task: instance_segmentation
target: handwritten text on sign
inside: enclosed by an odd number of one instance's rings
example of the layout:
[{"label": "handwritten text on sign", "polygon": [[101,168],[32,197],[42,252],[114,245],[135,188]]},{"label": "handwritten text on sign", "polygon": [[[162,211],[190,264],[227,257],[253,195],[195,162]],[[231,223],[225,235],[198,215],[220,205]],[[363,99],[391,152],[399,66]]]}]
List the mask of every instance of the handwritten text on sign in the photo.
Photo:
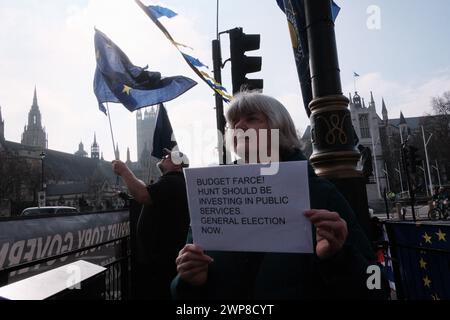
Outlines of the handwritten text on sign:
[{"label": "handwritten text on sign", "polygon": [[310,208],[307,161],[281,163],[277,175],[260,176],[262,165],[227,166],[189,169],[185,169],[187,187],[194,243],[207,250],[262,252],[313,253],[311,223],[302,213]]}]

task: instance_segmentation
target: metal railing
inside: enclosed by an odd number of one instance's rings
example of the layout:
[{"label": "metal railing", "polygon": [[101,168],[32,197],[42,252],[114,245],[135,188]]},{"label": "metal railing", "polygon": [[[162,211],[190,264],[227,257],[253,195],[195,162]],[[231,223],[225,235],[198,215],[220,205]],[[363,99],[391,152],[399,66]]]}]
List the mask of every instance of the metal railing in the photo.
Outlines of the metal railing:
[{"label": "metal railing", "polygon": [[[129,275],[131,266],[130,251],[130,236],[119,238],[74,250],[60,254],[8,267],[4,269],[0,270],[0,287],[15,282],[10,280],[10,273],[18,273],[22,270],[58,260],[63,258],[77,260],[82,260],[74,255],[90,252],[94,252],[102,247],[114,245],[118,250],[119,254],[109,259],[111,261],[101,266],[106,267],[105,286],[105,291],[101,297],[106,300],[129,300],[130,286]],[[40,268],[33,273],[38,274],[47,270],[47,268]],[[65,264],[63,263],[55,263],[49,270]],[[84,297],[77,297],[81,299]]]}]

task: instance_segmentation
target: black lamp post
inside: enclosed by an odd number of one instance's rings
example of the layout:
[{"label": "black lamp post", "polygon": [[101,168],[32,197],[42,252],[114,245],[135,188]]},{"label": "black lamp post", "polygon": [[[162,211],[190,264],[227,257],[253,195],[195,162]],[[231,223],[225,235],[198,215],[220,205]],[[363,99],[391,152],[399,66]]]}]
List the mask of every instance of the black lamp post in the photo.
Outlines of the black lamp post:
[{"label": "black lamp post", "polygon": [[310,61],[313,99],[309,105],[311,112],[311,118],[313,153],[310,159],[318,175],[331,180],[345,197],[356,214],[360,224],[370,237],[371,231],[365,180],[361,172],[357,170],[357,164],[360,158],[360,154],[356,148],[350,111],[348,109],[349,100],[342,93],[335,32],[330,0],[304,0],[304,4]]},{"label": "black lamp post", "polygon": [[43,150],[40,154],[41,162],[41,191],[44,191],[44,160],[46,155],[44,151]]}]

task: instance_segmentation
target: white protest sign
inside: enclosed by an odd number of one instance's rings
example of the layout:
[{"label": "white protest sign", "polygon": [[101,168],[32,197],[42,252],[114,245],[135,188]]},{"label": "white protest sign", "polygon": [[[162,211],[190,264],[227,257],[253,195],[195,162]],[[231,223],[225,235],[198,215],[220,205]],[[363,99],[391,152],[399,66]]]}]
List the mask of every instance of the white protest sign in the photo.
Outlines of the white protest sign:
[{"label": "white protest sign", "polygon": [[308,166],[306,161],[280,163],[278,174],[272,175],[260,175],[261,169],[264,165],[225,166],[216,167],[185,169],[185,173],[194,243],[206,250],[256,252],[313,253],[312,228],[310,221],[302,214],[310,208],[308,176]]}]

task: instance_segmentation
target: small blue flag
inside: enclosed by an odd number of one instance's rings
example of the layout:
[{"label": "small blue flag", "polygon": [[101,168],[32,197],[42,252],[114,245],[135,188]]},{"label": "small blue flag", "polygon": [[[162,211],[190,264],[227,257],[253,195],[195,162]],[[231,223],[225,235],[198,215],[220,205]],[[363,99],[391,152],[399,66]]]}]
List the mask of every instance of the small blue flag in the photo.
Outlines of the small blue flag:
[{"label": "small blue flag", "polygon": [[177,13],[167,8],[156,5],[156,6],[151,5],[146,8],[149,10],[150,10],[156,19],[160,19],[159,18],[164,16],[168,18],[172,18],[178,15],[177,14]]},{"label": "small blue flag", "polygon": [[185,53],[182,53],[183,57],[187,60],[193,65],[200,68],[202,67],[209,68],[199,60],[198,59],[191,56]]},{"label": "small blue flag", "polygon": [[333,19],[335,22],[337,18],[341,9],[333,0],[332,5],[332,11]]},{"label": "small blue flag", "polygon": [[172,100],[189,90],[197,84],[194,80],[181,76],[163,78],[159,72],[155,72],[147,71],[147,67],[143,68],[133,65],[125,53],[104,34],[100,31],[96,29],[95,36],[95,45],[97,64],[94,81],[94,91],[98,101],[100,110],[105,113],[104,102],[122,103],[129,111],[134,111],[141,108]]},{"label": "small blue flag", "polygon": [[153,139],[153,145],[152,156],[153,156],[159,159],[162,159],[164,155],[164,148],[171,150],[177,145],[177,143],[174,137],[172,128],[167,112],[163,104],[160,104],[159,107]]}]

